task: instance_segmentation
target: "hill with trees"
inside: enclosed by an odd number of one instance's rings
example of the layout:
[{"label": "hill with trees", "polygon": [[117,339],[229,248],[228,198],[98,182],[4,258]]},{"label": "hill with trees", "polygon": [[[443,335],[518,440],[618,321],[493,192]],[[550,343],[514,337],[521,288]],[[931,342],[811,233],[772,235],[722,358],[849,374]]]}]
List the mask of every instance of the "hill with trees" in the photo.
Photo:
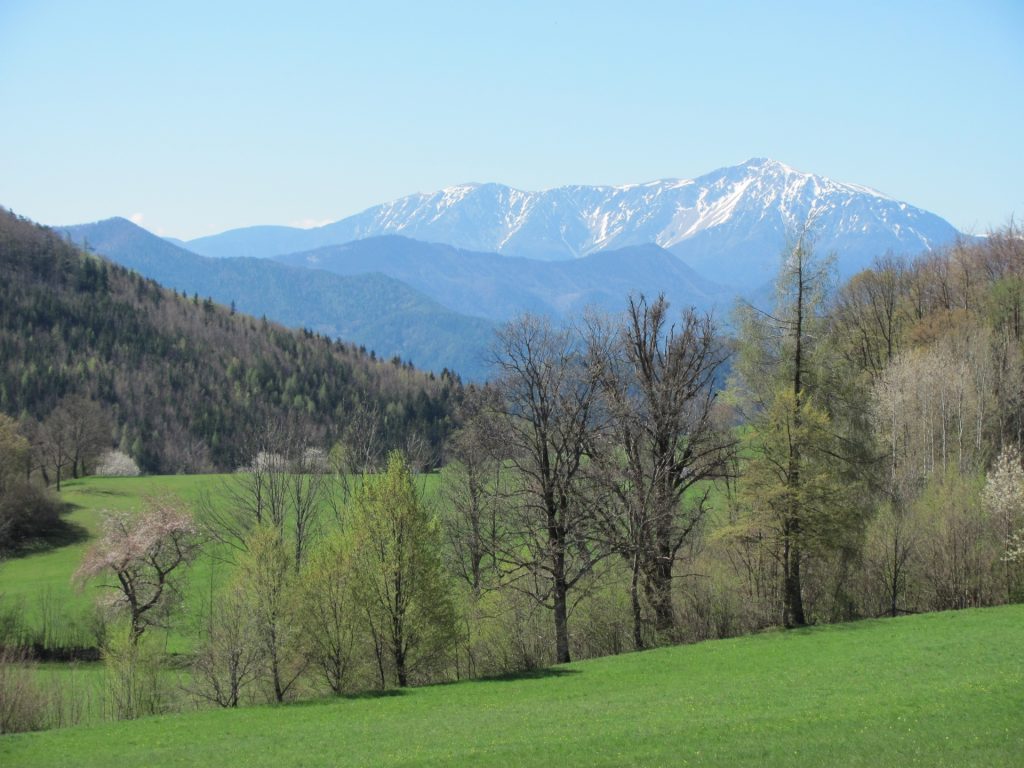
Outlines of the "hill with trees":
[{"label": "hill with trees", "polygon": [[168,473],[235,468],[248,459],[255,437],[273,424],[287,423],[304,434],[307,443],[326,449],[358,428],[371,435],[382,455],[386,448],[405,444],[415,434],[436,451],[448,433],[450,412],[461,387],[456,377],[419,372],[398,358],[384,362],[356,346],[307,330],[291,330],[194,296],[188,298],[128,270],[81,251],[52,230],[0,210],[0,383],[0,411],[21,419],[40,450],[49,444],[59,455],[50,472],[77,474],[80,466],[65,454],[74,449],[62,437],[54,448],[53,434],[69,435],[86,419],[100,435],[93,454],[102,446],[119,448],[133,457],[144,471]]},{"label": "hill with trees", "polygon": [[372,350],[388,360],[396,355],[438,375],[447,369],[470,379],[482,379],[486,372],[484,352],[493,334],[492,322],[465,314],[467,303],[446,304],[385,269],[373,264],[355,274],[338,274],[325,270],[302,269],[265,259],[243,258],[216,259],[198,255],[156,236],[124,218],[116,218],[61,229],[73,242],[171,288],[191,295],[208,296],[219,303],[235,306],[239,312],[267,318],[293,328],[306,328],[333,339],[338,338]]}]

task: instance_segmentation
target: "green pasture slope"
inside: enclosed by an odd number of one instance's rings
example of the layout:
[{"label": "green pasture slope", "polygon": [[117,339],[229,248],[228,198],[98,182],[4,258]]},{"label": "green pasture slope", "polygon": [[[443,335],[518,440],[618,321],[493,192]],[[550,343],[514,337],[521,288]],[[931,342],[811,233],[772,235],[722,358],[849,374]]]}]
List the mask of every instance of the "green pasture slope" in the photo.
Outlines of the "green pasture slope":
[{"label": "green pasture slope", "polygon": [[302,705],[211,711],[0,738],[0,766],[181,766],[192,765],[285,766],[871,766],[1020,766],[1024,761],[1024,606],[1013,606],[863,622],[676,647],[556,667],[531,677],[426,687],[388,696],[321,701]]}]

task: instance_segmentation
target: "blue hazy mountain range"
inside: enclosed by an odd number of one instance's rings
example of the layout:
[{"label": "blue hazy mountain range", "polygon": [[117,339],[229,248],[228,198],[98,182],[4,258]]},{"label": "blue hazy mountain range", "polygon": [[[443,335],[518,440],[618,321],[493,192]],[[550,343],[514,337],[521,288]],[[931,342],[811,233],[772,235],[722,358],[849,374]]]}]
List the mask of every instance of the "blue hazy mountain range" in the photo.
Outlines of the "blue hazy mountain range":
[{"label": "blue hazy mountain range", "polygon": [[942,218],[869,188],[804,173],[773,160],[753,159],[741,165],[720,169],[695,179],[671,179],[621,186],[571,186],[530,193],[499,184],[461,184],[432,193],[410,195],[315,229],[263,226],[245,228],[188,241],[187,248],[208,256],[278,256],[385,235],[398,235],[466,250],[543,260],[566,260],[630,246],[654,244],[672,253],[705,278],[743,292],[759,288],[773,276],[789,230],[814,216],[820,251],[836,253],[840,274],[852,274],[886,252],[912,255],[950,243],[959,233]]},{"label": "blue hazy mountain range", "polygon": [[561,318],[580,315],[587,307],[609,312],[621,311],[630,292],[653,296],[663,291],[674,306],[726,307],[734,297],[728,289],[701,277],[670,253],[653,243],[600,252],[578,259],[554,262],[467,251],[442,244],[426,243],[399,236],[381,236],[302,253],[280,256],[275,259],[289,265],[320,269],[342,275],[356,275],[377,271],[399,280],[444,305],[472,315],[502,322],[526,311]]},{"label": "blue hazy mountain range", "polygon": [[487,376],[487,350],[496,324],[526,311],[561,319],[581,313],[586,307],[613,313],[622,309],[629,293],[664,294],[675,306],[726,310],[733,297],[728,290],[697,275],[670,253],[652,244],[599,253],[573,261],[549,262],[467,251],[396,236],[379,237],[271,259],[244,257],[209,258],[189,252],[120,217],[99,222],[60,228],[71,240],[166,286],[228,304],[234,302],[239,311],[306,328],[368,347],[383,357],[400,356],[435,372],[448,368],[474,380]]},{"label": "blue hazy mountain range", "polygon": [[834,253],[838,275],[850,276],[884,253],[913,255],[949,244],[962,236],[944,219],[868,188],[797,171],[773,160],[756,159],[691,180],[674,179],[626,186],[574,186],[529,193],[498,184],[468,184],[402,198],[319,228],[248,227],[186,242],[159,238],[121,218],[63,229],[73,240],[168,286],[235,304],[240,310],[365,345],[384,357],[399,356],[436,372],[447,367],[475,380],[486,375],[487,350],[495,324],[527,311],[562,319],[579,314],[586,306],[615,313],[624,307],[629,293],[665,294],[676,308],[713,309],[723,319],[737,296],[764,301],[791,231],[813,218],[817,250]]}]

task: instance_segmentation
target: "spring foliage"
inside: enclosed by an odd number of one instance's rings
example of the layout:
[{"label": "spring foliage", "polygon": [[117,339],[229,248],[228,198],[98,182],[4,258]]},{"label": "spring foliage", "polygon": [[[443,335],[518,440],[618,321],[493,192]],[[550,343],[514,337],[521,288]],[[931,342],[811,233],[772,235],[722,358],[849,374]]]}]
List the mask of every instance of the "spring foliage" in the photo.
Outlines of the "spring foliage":
[{"label": "spring foliage", "polygon": [[442,564],[442,537],[438,521],[426,506],[414,478],[400,452],[389,455],[386,471],[382,475],[365,477],[356,492],[348,527],[356,594],[365,611],[383,663],[392,664],[399,686],[405,686],[416,674],[444,661],[455,635],[455,612],[448,592],[447,577]]}]

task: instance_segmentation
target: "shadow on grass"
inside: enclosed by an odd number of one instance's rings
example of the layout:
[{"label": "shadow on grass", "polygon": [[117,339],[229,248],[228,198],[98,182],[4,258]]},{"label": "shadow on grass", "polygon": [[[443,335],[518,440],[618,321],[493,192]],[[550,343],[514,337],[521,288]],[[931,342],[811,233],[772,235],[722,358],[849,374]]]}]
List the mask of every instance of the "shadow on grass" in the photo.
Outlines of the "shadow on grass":
[{"label": "shadow on grass", "polygon": [[560,668],[542,668],[525,671],[459,681],[450,681],[406,688],[393,688],[382,690],[370,690],[323,697],[307,700],[289,702],[287,707],[311,707],[320,706],[343,700],[369,700],[400,697],[421,688],[432,688],[463,684],[506,682],[563,677],[580,674],[580,670]]},{"label": "shadow on grass", "polygon": [[105,488],[88,487],[77,485],[73,485],[69,483],[65,483],[65,487],[69,487],[73,489],[79,494],[83,496],[125,497],[135,495],[125,490],[116,490]]},{"label": "shadow on grass", "polygon": [[833,634],[861,631],[876,628],[879,622],[883,622],[895,618],[888,615],[874,617],[870,616],[847,620],[840,623],[817,623],[789,629],[777,628],[770,632],[762,633],[766,636],[799,637],[824,633]]},{"label": "shadow on grass", "polygon": [[322,696],[317,698],[288,702],[286,706],[292,708],[313,707],[327,705],[340,701],[353,700],[371,700],[405,696],[409,689],[387,689],[385,690],[371,690],[334,695]]},{"label": "shadow on grass", "polygon": [[21,542],[8,553],[12,558],[17,558],[49,551],[80,543],[88,539],[90,535],[88,529],[81,525],[67,520],[65,516],[78,507],[72,504],[63,504],[60,512],[61,516],[44,529],[38,532],[32,537]]},{"label": "shadow on grass", "polygon": [[571,676],[581,674],[581,670],[558,667],[551,667],[547,668],[540,668],[477,678],[465,682],[479,683],[512,682],[526,680],[535,680]]},{"label": "shadow on grass", "polygon": [[333,698],[337,699],[356,700],[386,698],[404,696],[408,691],[408,689],[397,689],[373,690],[343,694]]}]

